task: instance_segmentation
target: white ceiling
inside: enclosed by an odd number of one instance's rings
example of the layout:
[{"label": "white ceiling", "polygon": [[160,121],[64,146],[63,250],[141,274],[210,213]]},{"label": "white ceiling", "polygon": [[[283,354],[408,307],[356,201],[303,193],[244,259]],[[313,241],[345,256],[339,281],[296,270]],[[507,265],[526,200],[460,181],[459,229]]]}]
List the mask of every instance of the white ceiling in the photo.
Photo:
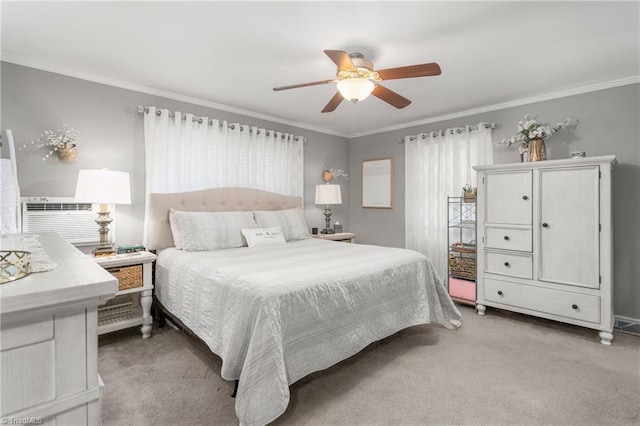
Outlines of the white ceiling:
[{"label": "white ceiling", "polygon": [[[217,2],[84,2],[1,2],[2,25],[2,59],[6,61],[141,90],[338,135],[368,134],[421,122],[525,102],[529,99],[639,82],[640,69],[640,2]],[[272,87],[333,78],[337,68],[323,52],[326,48],[363,53],[379,69],[437,61],[443,71],[441,76],[387,81],[382,84],[414,102],[400,111],[373,96],[354,106],[345,101],[333,113],[320,112],[335,92],[334,84],[274,92]]]}]

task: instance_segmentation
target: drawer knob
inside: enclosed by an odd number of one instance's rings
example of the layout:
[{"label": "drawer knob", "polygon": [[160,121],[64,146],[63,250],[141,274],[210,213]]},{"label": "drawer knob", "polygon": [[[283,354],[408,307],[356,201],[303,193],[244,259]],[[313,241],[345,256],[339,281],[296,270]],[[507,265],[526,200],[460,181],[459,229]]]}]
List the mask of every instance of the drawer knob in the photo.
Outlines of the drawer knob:
[{"label": "drawer knob", "polygon": [[574,304],[572,304],[572,309],[576,310],[578,309],[578,305]]},{"label": "drawer knob", "polygon": [[498,295],[502,296],[503,294],[504,293],[500,290],[496,293],[498,293]]},{"label": "drawer knob", "polygon": [[505,235],[504,238],[504,240],[508,241],[510,239],[508,235]]},{"label": "drawer knob", "polygon": [[544,223],[541,225],[545,228],[548,228],[549,227],[548,223],[544,222],[546,223]]},{"label": "drawer knob", "polygon": [[508,267],[506,268],[510,267],[510,263],[508,262],[504,262],[505,267]]},{"label": "drawer knob", "polygon": [[528,200],[528,196],[526,195],[525,195],[521,198],[524,200]]}]

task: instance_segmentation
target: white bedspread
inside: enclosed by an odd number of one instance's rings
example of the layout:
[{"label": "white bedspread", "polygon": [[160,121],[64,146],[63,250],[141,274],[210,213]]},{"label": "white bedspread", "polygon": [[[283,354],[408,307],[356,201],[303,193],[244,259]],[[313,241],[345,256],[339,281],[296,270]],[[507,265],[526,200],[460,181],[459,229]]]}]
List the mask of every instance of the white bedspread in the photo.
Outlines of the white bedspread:
[{"label": "white bedspread", "polygon": [[289,402],[289,385],[315,371],[324,369],[356,353],[369,344],[410,326],[433,322],[449,327],[460,324],[460,314],[425,256],[409,250],[308,239],[273,247],[240,248],[206,252],[185,252],[171,248],[160,252],[156,268],[156,294],[163,305],[210,346],[212,351],[221,357],[223,362],[221,376],[228,380],[240,379],[236,402],[236,412],[241,424],[262,425],[274,420],[284,412]]}]

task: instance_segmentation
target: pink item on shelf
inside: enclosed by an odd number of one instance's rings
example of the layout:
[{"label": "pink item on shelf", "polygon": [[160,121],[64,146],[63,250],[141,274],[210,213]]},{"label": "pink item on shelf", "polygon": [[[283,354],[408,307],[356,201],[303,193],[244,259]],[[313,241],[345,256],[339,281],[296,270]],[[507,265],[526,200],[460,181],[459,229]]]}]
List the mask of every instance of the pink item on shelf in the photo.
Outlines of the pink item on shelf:
[{"label": "pink item on shelf", "polygon": [[449,277],[449,294],[453,297],[475,302],[476,298],[475,286],[475,282],[466,280]]}]

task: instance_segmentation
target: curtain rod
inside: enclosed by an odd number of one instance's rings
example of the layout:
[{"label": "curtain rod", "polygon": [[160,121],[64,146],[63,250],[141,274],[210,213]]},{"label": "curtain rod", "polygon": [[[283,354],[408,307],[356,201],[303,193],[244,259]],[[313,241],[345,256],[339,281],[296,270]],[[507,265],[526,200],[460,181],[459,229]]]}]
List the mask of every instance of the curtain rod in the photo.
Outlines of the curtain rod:
[{"label": "curtain rod", "polygon": [[[149,107],[143,106],[137,106],[137,113],[149,113]],[[192,116],[192,121],[197,123],[202,124],[204,120],[203,117]],[[308,144],[306,138],[299,136],[293,135],[295,141],[300,141],[300,139],[304,144]],[[171,118],[175,117],[175,112],[171,111],[168,111],[168,116]],[[214,123],[214,119],[208,119],[208,125],[212,126]],[[234,130],[236,125],[232,123],[227,126],[232,130]],[[159,116],[161,115],[161,109],[156,109],[156,115]],[[270,136],[271,130],[265,130],[266,136]],[[285,139],[287,134],[282,132],[281,139]],[[183,114],[181,117],[182,120],[186,120],[187,115]],[[238,124],[240,131],[243,131],[243,125]],[[261,133],[261,129],[257,129],[256,135],[258,135]],[[253,134],[253,130],[249,126],[249,132]],[[219,126],[222,127],[222,122]],[[273,131],[274,135],[277,132]]]},{"label": "curtain rod", "polygon": [[[421,133],[422,139],[425,139],[427,135],[437,136],[438,135],[443,136],[447,134],[447,133],[452,134],[455,132],[459,134],[466,131],[478,130],[479,126],[484,126],[484,128],[496,129],[496,123],[490,123],[484,122],[477,125],[469,125],[462,127],[449,128],[445,130],[435,131],[431,132]],[[419,135],[413,135],[408,137],[410,141],[414,141]],[[400,144],[404,143],[405,138],[403,137],[398,139],[398,143]]]}]

